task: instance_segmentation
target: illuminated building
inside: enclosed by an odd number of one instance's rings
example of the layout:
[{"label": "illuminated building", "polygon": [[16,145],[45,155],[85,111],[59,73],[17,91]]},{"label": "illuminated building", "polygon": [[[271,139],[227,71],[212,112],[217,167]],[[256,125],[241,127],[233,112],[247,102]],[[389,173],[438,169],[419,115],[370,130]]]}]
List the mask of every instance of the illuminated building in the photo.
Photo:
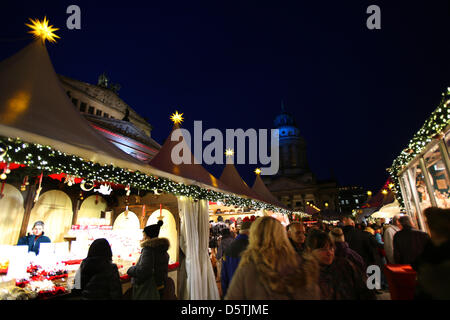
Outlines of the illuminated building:
[{"label": "illuminated building", "polygon": [[104,73],[99,78],[97,86],[67,77],[59,75],[62,85],[74,105],[100,134],[119,148],[127,153],[140,160],[146,162],[151,160],[161,147],[151,136],[152,126],[119,97],[118,92],[121,86],[111,83]]},{"label": "illuminated building", "polygon": [[324,210],[338,211],[338,207],[337,194],[338,194],[336,181],[332,180],[324,181],[318,181],[313,173],[309,168],[306,151],[306,143],[299,130],[292,115],[287,112],[282,103],[281,113],[277,115],[274,121],[274,127],[279,130],[280,165],[278,174],[271,176],[261,176],[264,182],[272,193],[285,205],[289,208],[295,211],[305,211],[307,206],[310,204]]}]

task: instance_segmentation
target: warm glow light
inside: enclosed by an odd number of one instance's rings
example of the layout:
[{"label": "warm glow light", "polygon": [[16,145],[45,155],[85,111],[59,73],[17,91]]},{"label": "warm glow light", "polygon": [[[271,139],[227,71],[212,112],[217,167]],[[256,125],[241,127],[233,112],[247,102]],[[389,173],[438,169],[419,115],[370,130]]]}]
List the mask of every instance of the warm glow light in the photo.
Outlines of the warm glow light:
[{"label": "warm glow light", "polygon": [[171,119],[174,124],[179,124],[184,120],[182,116],[183,114],[184,113],[179,114],[178,111],[175,111],[175,113],[171,115],[170,119]]},{"label": "warm glow light", "polygon": [[234,153],[233,149],[226,149],[225,154],[227,156],[233,156],[234,154]]},{"label": "warm glow light", "polygon": [[0,112],[0,118],[3,122],[7,124],[11,124],[15,122],[22,114],[28,110],[30,99],[31,97],[29,92],[23,91],[18,91],[13,93],[11,97],[7,100],[6,104],[6,108]]},{"label": "warm glow light", "polygon": [[43,21],[28,19],[30,20],[32,24],[27,24],[25,25],[31,28],[31,31],[28,31],[36,37],[34,38],[41,38],[44,43],[46,39],[50,42],[56,42],[56,38],[61,38],[52,32],[60,29],[56,28],[52,27],[54,26],[48,26],[48,21],[45,16]]},{"label": "warm glow light", "polygon": [[387,186],[391,189],[395,186],[393,183],[391,183]]},{"label": "warm glow light", "polygon": [[260,173],[261,175],[261,169],[259,168],[257,168],[254,170],[255,174],[259,175]]},{"label": "warm glow light", "polygon": [[367,195],[370,196],[372,195],[372,193],[369,189],[369,191],[367,191]]},{"label": "warm glow light", "polygon": [[387,193],[388,195],[388,191],[385,189],[383,189],[382,192],[382,194],[386,195]]}]

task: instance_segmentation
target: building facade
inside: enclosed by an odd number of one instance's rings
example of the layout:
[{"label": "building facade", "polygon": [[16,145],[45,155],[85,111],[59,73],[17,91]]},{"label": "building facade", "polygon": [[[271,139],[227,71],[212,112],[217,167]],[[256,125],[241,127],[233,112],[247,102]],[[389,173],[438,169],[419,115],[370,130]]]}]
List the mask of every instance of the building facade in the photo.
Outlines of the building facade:
[{"label": "building facade", "polygon": [[308,205],[313,205],[321,209],[327,209],[333,211],[338,211],[338,193],[337,184],[335,180],[318,181],[308,165],[306,149],[306,142],[300,134],[300,131],[292,115],[286,111],[284,104],[282,104],[281,113],[275,117],[274,123],[274,127],[279,130],[280,166],[277,174],[272,176],[264,176],[262,177],[269,190],[282,202],[289,208],[295,211],[301,211],[305,212]]},{"label": "building facade", "polygon": [[339,187],[338,192],[339,212],[343,214],[351,214],[355,210],[357,210],[361,208],[363,204],[367,201],[368,195],[366,191],[362,187],[354,186],[347,186],[345,187]]},{"label": "building facade", "polygon": [[94,129],[112,143],[125,152],[142,161],[147,162],[151,160],[161,147],[161,145],[151,138],[152,126],[119,97],[118,92],[120,87],[111,83],[104,73],[99,78],[97,85],[91,84],[60,75],[61,84],[74,105],[89,122]]}]

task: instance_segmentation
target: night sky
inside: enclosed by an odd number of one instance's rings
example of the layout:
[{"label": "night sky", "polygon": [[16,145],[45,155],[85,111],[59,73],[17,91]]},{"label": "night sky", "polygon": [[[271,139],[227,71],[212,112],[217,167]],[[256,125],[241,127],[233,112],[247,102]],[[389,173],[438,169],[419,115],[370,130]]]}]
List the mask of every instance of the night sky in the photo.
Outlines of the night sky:
[{"label": "night sky", "polygon": [[[301,134],[306,139],[309,164],[318,179],[329,179],[333,170],[339,185],[358,185],[375,191],[381,188],[388,176],[386,170],[439,103],[441,94],[450,84],[449,33],[450,1],[246,1],[120,1],[121,5],[108,1],[21,1],[2,3],[0,25],[0,61],[29,44],[32,38],[25,25],[30,17],[42,19],[45,14],[52,25],[61,29],[56,32],[61,38],[56,44],[46,44],[57,73],[94,84],[101,73],[106,72],[112,82],[121,84],[120,97],[153,125],[152,137],[162,144],[170,132],[169,115],[177,109],[185,115],[183,127],[192,130],[194,120],[203,120],[203,129],[271,128],[275,117],[280,111],[281,99],[295,118]],[[381,7],[381,30],[370,30],[366,28],[367,8],[371,3]],[[68,30],[66,7],[75,3],[81,7],[81,30]],[[236,166],[248,184],[253,185],[253,166]],[[224,166],[205,167],[218,178]]]}]

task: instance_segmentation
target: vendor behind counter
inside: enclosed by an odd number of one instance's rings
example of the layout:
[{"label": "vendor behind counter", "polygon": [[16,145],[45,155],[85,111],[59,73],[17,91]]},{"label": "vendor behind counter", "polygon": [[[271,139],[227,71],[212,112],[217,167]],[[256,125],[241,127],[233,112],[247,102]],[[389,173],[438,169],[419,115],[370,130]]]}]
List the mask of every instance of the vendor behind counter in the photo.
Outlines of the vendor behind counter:
[{"label": "vendor behind counter", "polygon": [[45,226],[43,221],[38,221],[34,223],[32,230],[32,234],[29,234],[19,239],[17,245],[27,245],[28,247],[28,252],[33,252],[37,255],[39,254],[40,244],[43,243],[51,243],[51,242],[50,238],[44,235],[44,226]]}]

